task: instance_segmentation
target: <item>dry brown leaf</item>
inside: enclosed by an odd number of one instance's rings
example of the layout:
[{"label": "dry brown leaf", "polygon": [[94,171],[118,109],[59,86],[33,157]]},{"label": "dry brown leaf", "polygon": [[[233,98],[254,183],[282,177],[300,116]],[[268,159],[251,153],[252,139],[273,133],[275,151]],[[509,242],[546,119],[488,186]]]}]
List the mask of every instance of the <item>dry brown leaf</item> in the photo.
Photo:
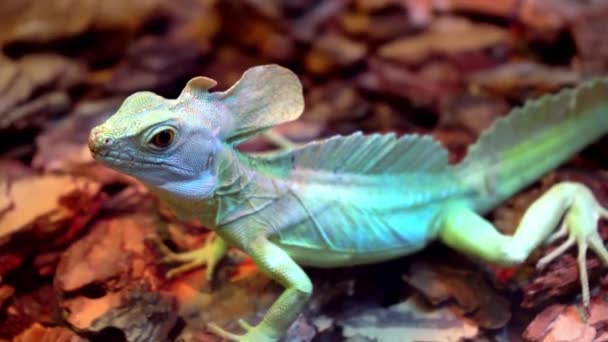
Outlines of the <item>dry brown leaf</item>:
[{"label": "dry brown leaf", "polygon": [[282,289],[270,279],[258,273],[252,276],[233,282],[222,281],[210,291],[206,289],[207,285],[204,270],[197,270],[182,277],[171,284],[170,291],[176,299],[180,316],[185,320],[189,330],[205,330],[207,323],[213,322],[229,330],[236,331],[241,328],[236,323],[240,317],[252,324],[257,323],[262,314],[270,307]]},{"label": "dry brown leaf", "polygon": [[[132,280],[139,280],[142,276],[150,277],[150,270],[140,269],[139,265],[143,266],[155,263],[153,257],[147,252],[144,242],[146,235],[154,233],[155,227],[160,224],[153,215],[140,213],[124,217],[106,218],[96,222],[88,235],[71,245],[64,254],[58,267],[55,282],[56,289],[64,293],[75,291],[89,284],[97,283],[101,284],[113,280],[113,287],[120,287]],[[154,287],[159,285],[155,282]]]},{"label": "dry brown leaf", "polygon": [[440,117],[439,122],[439,127],[463,127],[474,136],[477,137],[490,126],[499,118],[507,113],[511,107],[508,102],[501,98],[495,97],[467,94],[463,94],[442,104],[443,113]]},{"label": "dry brown leaf", "polygon": [[511,318],[509,303],[505,298],[499,295],[495,291],[480,274],[462,267],[458,268],[435,262],[419,261],[413,263],[404,279],[412,286],[422,293],[432,304],[437,305],[453,298],[468,317],[475,321],[479,327],[487,329],[497,329],[503,327]]},{"label": "dry brown leaf", "polygon": [[88,235],[70,246],[63,255],[55,278],[55,288],[60,294],[71,293],[68,297],[61,299],[60,305],[70,311],[65,320],[82,331],[99,332],[108,327],[116,327],[122,330],[129,341],[164,340],[175,323],[176,318],[172,299],[159,292],[162,283],[153,253],[147,249],[144,242],[146,235],[152,234],[159,224],[158,218],[152,214],[141,213],[128,216],[102,219],[95,224]]},{"label": "dry brown leaf", "polygon": [[442,308],[427,308],[422,301],[413,297],[406,301],[386,308],[371,308],[352,315],[336,323],[343,327],[343,334],[345,338],[359,338],[380,341],[402,341],[406,339],[412,341],[431,341],[444,342],[471,339],[478,335],[479,330],[473,322],[459,315],[456,311],[446,307]]},{"label": "dry brown leaf", "polygon": [[18,179],[10,184],[10,196],[14,204],[13,208],[0,217],[0,238],[4,239],[17,232],[30,228],[35,228],[41,232],[51,232],[72,219],[75,213],[80,209],[61,205],[60,200],[64,197],[76,193],[90,200],[97,195],[100,189],[100,184],[80,178],[60,175],[46,175],[38,177],[33,177]]},{"label": "dry brown leaf", "polygon": [[390,6],[402,4],[401,0],[355,0],[354,2],[357,9],[365,12],[378,11],[383,10]]},{"label": "dry brown leaf", "polygon": [[9,285],[3,284],[4,285],[0,285],[0,307],[2,307],[7,300],[12,297],[15,291],[13,287]]},{"label": "dry brown leaf", "polygon": [[601,295],[592,300],[590,309],[587,318],[583,308],[572,305],[566,307],[562,305],[554,305],[549,307],[541,312],[528,327],[524,333],[524,337],[531,341],[555,342],[559,341],[570,342],[595,342],[600,341],[602,337],[597,334],[605,330],[608,323],[608,302]]},{"label": "dry brown leaf", "polygon": [[107,90],[117,93],[129,94],[139,90],[160,91],[165,91],[177,81],[196,74],[197,61],[204,53],[204,46],[198,45],[187,37],[172,33],[162,36],[144,36],[130,45],[126,55],[126,60],[112,71],[111,79],[104,85]]},{"label": "dry brown leaf", "polygon": [[471,86],[495,93],[508,98],[522,101],[526,98],[532,97],[536,97],[547,92],[556,91],[565,86],[573,85],[579,82],[581,78],[579,72],[566,67],[553,67],[533,62],[525,61],[520,62],[513,62],[501,65],[496,68],[478,72],[470,76],[469,81]]},{"label": "dry brown leaf", "polygon": [[413,30],[407,16],[407,12],[389,11],[388,12],[372,13],[348,12],[340,16],[340,25],[347,34],[365,39],[368,46],[372,42],[379,42],[383,43],[409,33]]},{"label": "dry brown leaf", "polygon": [[291,33],[298,40],[306,42],[311,42],[318,37],[317,36],[322,26],[341,13],[348,5],[349,1],[345,0],[334,0],[330,1],[325,1],[316,3],[315,7],[310,9],[310,10],[290,25]]},{"label": "dry brown leaf", "polygon": [[[268,20],[268,16],[253,14],[240,18],[239,25],[227,25],[223,27],[224,31],[223,34],[229,34],[235,38],[239,45],[256,51],[260,54],[272,60],[286,62],[294,59],[296,52],[297,52],[294,39],[285,30],[285,20],[282,16],[278,17],[273,20]],[[251,11],[244,2],[230,2],[228,6],[224,6],[224,15],[231,16],[237,16],[244,11]],[[271,3],[268,1],[259,1],[261,2]]]},{"label": "dry brown leaf", "polygon": [[9,183],[8,178],[0,178],[0,219],[8,211],[13,207],[14,203],[12,197],[10,196]]},{"label": "dry brown leaf", "polygon": [[84,165],[96,163],[93,160],[87,146],[88,137],[91,129],[104,121],[117,110],[123,98],[111,98],[93,102],[81,102],[67,117],[48,128],[41,134],[36,139],[37,152],[32,162],[32,165],[47,172],[54,171],[76,171]]},{"label": "dry brown leaf", "polygon": [[329,33],[322,36],[315,40],[313,47],[308,53],[305,59],[305,64],[308,71],[314,74],[325,74],[334,71],[340,67],[348,67],[362,60],[367,53],[367,45],[362,42],[352,40],[342,35]]},{"label": "dry brown leaf", "polygon": [[45,327],[38,323],[35,323],[18,336],[13,339],[13,342],[84,342],[88,340],[79,336],[69,329],[62,327]]},{"label": "dry brown leaf", "polygon": [[449,103],[451,99],[462,91],[464,87],[461,72],[454,66],[449,63],[440,61],[430,63],[418,70],[413,70],[402,64],[389,62],[378,59],[369,60],[370,72],[362,75],[359,80],[360,86],[365,89],[385,95],[389,95],[407,99],[416,107],[428,107],[433,108],[443,103]]},{"label": "dry brown leaf", "polygon": [[370,104],[362,97],[360,92],[352,85],[347,82],[333,81],[319,86],[313,87],[307,95],[307,107],[302,118],[315,122],[326,123],[335,123],[343,121],[354,121],[366,115],[370,109]]},{"label": "dry brown leaf", "polygon": [[608,13],[608,1],[593,1],[586,5],[582,5],[580,12],[572,22],[571,27],[571,31],[576,44],[582,68],[586,75],[593,76],[608,73],[608,40],[605,34],[605,24]]},{"label": "dry brown leaf", "polygon": [[67,109],[71,101],[65,91],[84,80],[85,70],[83,66],[73,60],[54,54],[36,54],[26,56],[18,60],[13,60],[0,56],[0,131],[12,127],[22,128],[37,125],[41,125],[45,118],[61,113]]},{"label": "dry brown leaf", "polygon": [[[416,17],[423,19],[421,23],[427,23],[432,16],[434,10],[442,12],[456,12],[477,13],[493,17],[500,17],[509,20],[516,20],[526,25],[527,29],[533,32],[537,35],[546,36],[553,36],[562,29],[567,24],[569,16],[575,10],[576,2],[565,0],[529,0],[525,1],[511,0],[495,0],[491,1],[481,0],[407,0],[408,10],[415,13]],[[589,2],[578,2],[585,5]]]},{"label": "dry brown leaf", "polygon": [[509,37],[506,31],[499,27],[487,24],[474,23],[465,18],[451,17],[443,17],[435,20],[426,32],[415,36],[400,38],[381,46],[378,51],[380,57],[409,64],[417,64],[422,62],[432,55],[448,55],[480,50],[508,43]]},{"label": "dry brown leaf", "polygon": [[0,2],[0,45],[17,41],[38,42],[42,43],[62,38],[78,35],[92,28],[101,30],[116,29],[133,29],[140,25],[146,17],[159,8],[159,1],[155,0],[130,1],[126,3],[122,1],[74,1],[9,0]]}]

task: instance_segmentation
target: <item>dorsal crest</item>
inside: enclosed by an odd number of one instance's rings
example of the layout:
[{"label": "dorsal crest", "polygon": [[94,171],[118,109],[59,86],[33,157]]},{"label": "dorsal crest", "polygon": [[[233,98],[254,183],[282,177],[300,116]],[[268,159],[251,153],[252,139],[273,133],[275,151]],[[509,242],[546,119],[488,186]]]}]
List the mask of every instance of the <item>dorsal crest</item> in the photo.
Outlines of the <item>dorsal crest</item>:
[{"label": "dorsal crest", "polygon": [[440,171],[448,166],[448,153],[439,143],[429,136],[407,135],[398,138],[393,134],[380,134],[364,135],[359,132],[348,136],[337,136],[324,140],[313,142],[293,150],[277,152],[265,155],[256,155],[253,160],[261,166],[288,171],[295,169],[323,170],[337,173],[352,174],[395,174],[407,172],[419,172]]}]

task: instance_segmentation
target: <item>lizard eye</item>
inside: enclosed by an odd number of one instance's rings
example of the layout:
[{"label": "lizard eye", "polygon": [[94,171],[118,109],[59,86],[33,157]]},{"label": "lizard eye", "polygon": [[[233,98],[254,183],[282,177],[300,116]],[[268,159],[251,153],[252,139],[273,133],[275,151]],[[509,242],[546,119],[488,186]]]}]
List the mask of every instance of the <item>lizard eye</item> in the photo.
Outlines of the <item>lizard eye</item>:
[{"label": "lizard eye", "polygon": [[153,145],[156,149],[157,148],[163,149],[168,147],[172,142],[175,135],[174,131],[169,129],[165,129],[153,135],[149,142],[149,144]]}]

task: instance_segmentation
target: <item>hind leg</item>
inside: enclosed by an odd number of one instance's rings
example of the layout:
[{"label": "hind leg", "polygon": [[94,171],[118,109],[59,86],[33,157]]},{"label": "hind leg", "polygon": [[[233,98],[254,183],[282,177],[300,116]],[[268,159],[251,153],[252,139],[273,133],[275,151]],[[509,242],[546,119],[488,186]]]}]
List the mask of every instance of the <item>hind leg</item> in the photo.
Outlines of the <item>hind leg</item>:
[{"label": "hind leg", "polygon": [[[601,218],[608,218],[608,211],[601,206],[587,187],[577,183],[561,183],[554,186],[528,208],[513,236],[507,236],[500,233],[487,221],[469,208],[462,206],[454,206],[445,210],[440,221],[440,238],[447,245],[466,254],[472,255],[493,263],[509,265],[523,262],[533,250],[548,239],[553,239],[568,235],[564,243],[539,261],[538,267],[542,268],[574,245],[578,245],[578,264],[584,305],[588,306],[590,301],[589,286],[586,265],[586,253],[589,246],[608,267],[608,252],[597,231],[597,221]],[[560,226],[561,220],[561,227],[553,237],[549,236],[555,228]]]}]

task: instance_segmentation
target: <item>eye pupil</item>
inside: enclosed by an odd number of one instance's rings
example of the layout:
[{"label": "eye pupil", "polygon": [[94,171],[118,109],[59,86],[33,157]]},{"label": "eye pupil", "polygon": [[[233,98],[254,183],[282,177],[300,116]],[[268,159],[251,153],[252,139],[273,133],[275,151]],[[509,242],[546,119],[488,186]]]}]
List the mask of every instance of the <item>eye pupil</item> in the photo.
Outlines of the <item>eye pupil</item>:
[{"label": "eye pupil", "polygon": [[151,142],[155,146],[163,148],[169,146],[173,139],[174,135],[173,131],[169,130],[164,130],[154,135]]}]

